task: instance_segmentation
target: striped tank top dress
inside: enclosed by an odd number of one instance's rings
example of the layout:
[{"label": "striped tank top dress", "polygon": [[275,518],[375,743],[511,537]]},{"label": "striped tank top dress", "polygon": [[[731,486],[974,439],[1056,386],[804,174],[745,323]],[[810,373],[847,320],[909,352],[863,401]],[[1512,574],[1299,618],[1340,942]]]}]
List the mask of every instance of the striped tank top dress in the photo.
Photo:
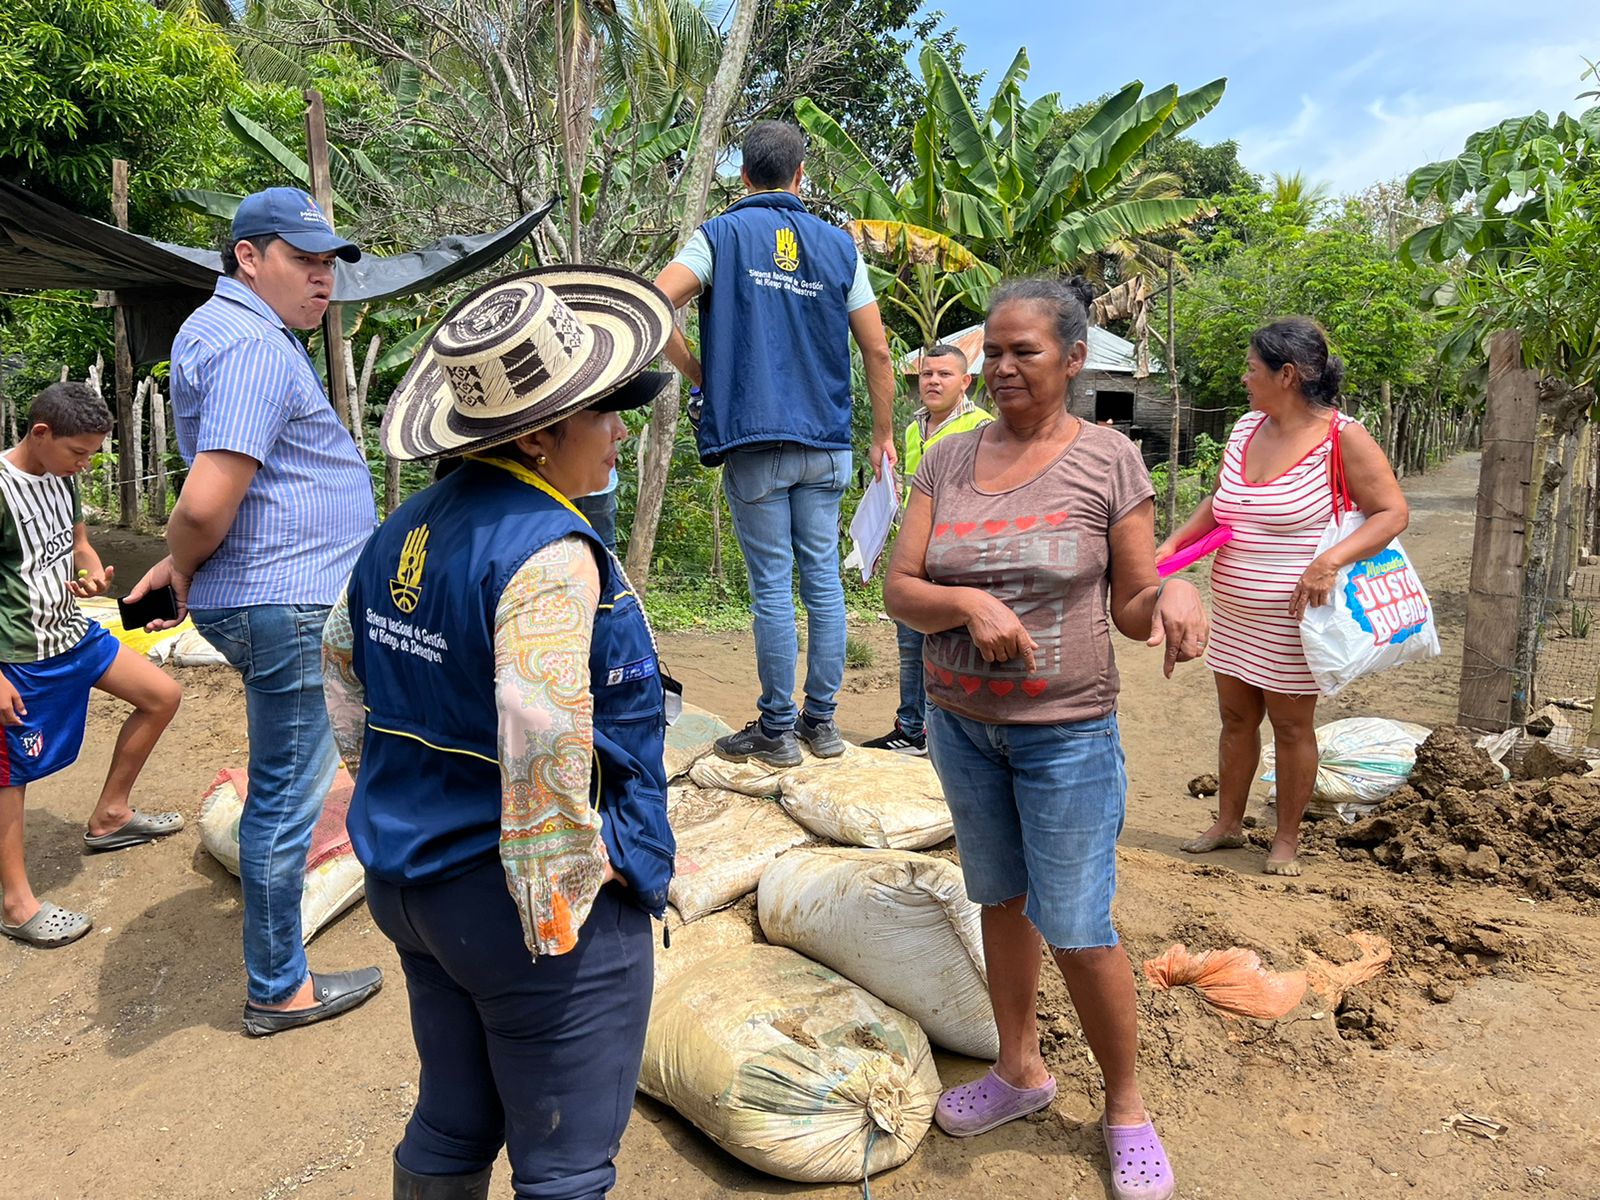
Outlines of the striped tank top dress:
[{"label": "striped tank top dress", "polygon": [[1214,519],[1233,528],[1234,536],[1215,556],[1211,574],[1212,609],[1210,639],[1204,660],[1212,670],[1268,691],[1288,695],[1312,695],[1321,693],[1307,665],[1298,622],[1289,615],[1290,599],[1301,577],[1316,555],[1316,546],[1334,512],[1329,466],[1334,430],[1350,423],[1352,418],[1336,413],[1325,438],[1299,461],[1277,477],[1258,484],[1247,482],[1244,472],[1247,447],[1267,415],[1252,410],[1240,418],[1230,434],[1213,503]]}]

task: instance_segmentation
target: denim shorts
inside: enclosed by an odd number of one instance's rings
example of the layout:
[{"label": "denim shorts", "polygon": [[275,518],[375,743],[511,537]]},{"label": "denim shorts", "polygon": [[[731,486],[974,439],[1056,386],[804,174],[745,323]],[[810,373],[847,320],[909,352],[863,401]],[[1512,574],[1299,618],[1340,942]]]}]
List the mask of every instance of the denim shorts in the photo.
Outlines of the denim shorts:
[{"label": "denim shorts", "polygon": [[1070,950],[1116,945],[1118,940],[1110,915],[1116,883],[1115,849],[1125,814],[1126,773],[1115,713],[1080,722],[1045,725],[988,724],[929,705],[926,731],[929,751],[954,819],[955,834],[968,895],[978,905],[996,905],[1025,894],[1025,914],[1052,948]]}]

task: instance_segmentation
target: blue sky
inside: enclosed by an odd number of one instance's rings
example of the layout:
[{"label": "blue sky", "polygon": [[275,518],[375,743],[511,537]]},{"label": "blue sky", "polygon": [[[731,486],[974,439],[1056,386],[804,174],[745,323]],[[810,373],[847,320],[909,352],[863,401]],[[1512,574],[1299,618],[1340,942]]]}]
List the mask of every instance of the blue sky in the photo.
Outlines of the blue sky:
[{"label": "blue sky", "polygon": [[1023,94],[1030,99],[1057,90],[1066,104],[1094,98],[1137,77],[1151,89],[1174,81],[1184,91],[1223,74],[1230,80],[1222,103],[1190,133],[1203,142],[1236,139],[1244,165],[1257,173],[1303,171],[1343,195],[1459,152],[1468,133],[1535,110],[1576,112],[1596,101],[1575,101],[1576,93],[1598,85],[1580,81],[1585,56],[1600,59],[1600,0],[1554,0],[1490,3],[1479,0],[1332,0],[1316,3],[1211,0],[1207,3],[1081,4],[1039,0],[937,0],[926,8],[941,9],[968,47],[968,69],[987,69],[993,82],[1021,45],[1027,46],[1032,69]]}]

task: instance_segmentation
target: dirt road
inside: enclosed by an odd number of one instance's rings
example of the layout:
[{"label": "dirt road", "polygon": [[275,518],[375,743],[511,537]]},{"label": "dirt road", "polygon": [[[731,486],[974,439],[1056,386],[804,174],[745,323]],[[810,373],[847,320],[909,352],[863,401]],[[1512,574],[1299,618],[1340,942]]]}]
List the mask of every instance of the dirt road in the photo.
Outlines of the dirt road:
[{"label": "dirt road", "polygon": [[[1352,1034],[1307,1004],[1277,1024],[1224,1020],[1189,992],[1153,993],[1140,978],[1143,1083],[1189,1200],[1416,1196],[1452,1200],[1502,1193],[1600,1198],[1600,1073],[1594,1069],[1600,1036],[1600,920],[1571,900],[1533,903],[1499,887],[1465,882],[1454,889],[1318,856],[1300,881],[1266,880],[1255,848],[1190,860],[1175,845],[1209,823],[1209,806],[1186,795],[1184,782],[1214,766],[1216,723],[1210,675],[1194,666],[1165,682],[1155,653],[1124,643],[1122,722],[1132,784],[1120,866],[1118,924],[1136,962],[1183,940],[1196,949],[1247,944],[1276,966],[1300,966],[1301,949],[1358,928],[1393,939],[1396,962],[1374,990],[1378,1039]],[[312,964],[328,970],[379,962],[390,986],[358,1015],[260,1043],[239,1034],[242,987],[237,886],[200,848],[192,828],[163,844],[87,859],[77,837],[104,768],[118,707],[97,697],[83,761],[31,793],[26,848],[37,889],[94,917],[97,928],[75,948],[47,953],[1,944],[0,1192],[10,1199],[388,1197],[389,1155],[413,1103],[416,1068],[398,962],[359,906],[312,943]],[[1094,1072],[1058,980],[1048,976],[1039,1004],[1050,1058],[1063,1086],[1051,1110],[967,1143],[932,1132],[907,1166],[872,1180],[882,1200],[941,1194],[1043,1200],[1105,1197]],[[1325,707],[1321,719],[1372,713],[1432,724],[1453,717],[1477,459],[1468,455],[1407,486],[1414,514],[1407,542],[1438,606],[1443,658],[1362,681]],[[841,1200],[860,1188],[803,1188],[759,1175],[722,1153],[667,1109],[641,1098],[618,1161],[621,1200],[807,1194]],[[218,767],[245,762],[242,698],[226,671],[183,670],[185,704],[146,774],[139,803],[190,810]],[[663,651],[696,702],[739,724],[754,710],[749,636],[664,637]],[[886,730],[896,702],[893,626],[878,622],[862,630],[876,649],[876,666],[851,671],[839,719],[854,739]],[[1508,1127],[1496,1140],[1451,1131],[1446,1121],[1460,1112],[1486,1115]],[[981,1074],[982,1064],[940,1055],[946,1084]],[[112,560],[130,569],[151,547],[122,539]]]}]

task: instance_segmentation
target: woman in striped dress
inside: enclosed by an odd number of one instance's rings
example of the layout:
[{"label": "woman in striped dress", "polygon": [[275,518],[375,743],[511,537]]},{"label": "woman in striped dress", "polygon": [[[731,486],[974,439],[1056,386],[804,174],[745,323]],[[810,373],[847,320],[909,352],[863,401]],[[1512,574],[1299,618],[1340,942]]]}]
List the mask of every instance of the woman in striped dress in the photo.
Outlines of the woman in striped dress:
[{"label": "woman in striped dress", "polygon": [[[1268,874],[1298,875],[1298,827],[1313,790],[1317,765],[1314,719],[1319,690],[1310,672],[1300,638],[1299,620],[1307,607],[1326,603],[1338,569],[1380,550],[1408,525],[1408,506],[1383,451],[1359,423],[1337,411],[1344,364],[1328,350],[1323,330],[1307,318],[1288,318],[1254,333],[1242,378],[1251,406],[1231,432],[1216,490],[1157,551],[1158,561],[1223,524],[1233,528],[1235,536],[1217,553],[1212,570],[1213,625],[1205,660],[1215,673],[1220,712],[1218,819],[1206,832],[1181,846],[1190,854],[1244,846],[1243,817],[1260,756],[1260,726],[1264,716],[1271,720],[1276,751],[1278,826],[1264,869]],[[1316,546],[1333,513],[1330,457],[1337,436],[1352,503],[1368,518],[1359,530],[1318,557]]]}]

